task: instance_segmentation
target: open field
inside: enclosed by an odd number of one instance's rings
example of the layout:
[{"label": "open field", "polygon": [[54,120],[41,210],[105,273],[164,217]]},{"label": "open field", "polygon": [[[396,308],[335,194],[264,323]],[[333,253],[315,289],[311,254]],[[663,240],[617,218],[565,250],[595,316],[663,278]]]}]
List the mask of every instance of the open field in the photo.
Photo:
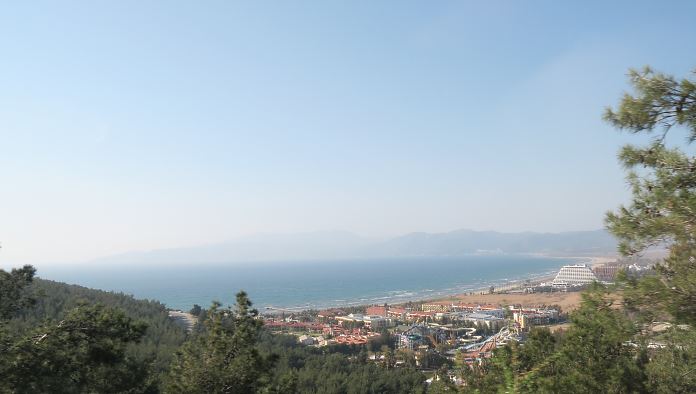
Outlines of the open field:
[{"label": "open field", "polygon": [[581,298],[581,292],[556,292],[552,293],[511,294],[495,294],[459,295],[437,300],[440,301],[450,301],[477,304],[489,304],[505,306],[515,304],[521,304],[525,306],[559,305],[563,311],[567,311],[574,310],[580,304]]}]

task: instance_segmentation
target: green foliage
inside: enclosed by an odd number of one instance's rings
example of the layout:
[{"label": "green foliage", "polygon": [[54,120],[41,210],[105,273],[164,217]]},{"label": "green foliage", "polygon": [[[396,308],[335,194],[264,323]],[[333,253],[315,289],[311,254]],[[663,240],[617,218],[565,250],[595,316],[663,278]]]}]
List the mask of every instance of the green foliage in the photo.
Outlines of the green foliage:
[{"label": "green foliage", "polygon": [[[641,391],[643,378],[637,362],[635,348],[627,344],[636,332],[634,325],[619,308],[615,307],[613,296],[610,290],[599,285],[595,286],[583,294],[583,300],[580,308],[571,314],[572,326],[567,333],[558,351],[537,365],[522,381],[520,385],[526,391],[545,391],[554,392],[566,387],[565,392],[611,392],[615,393]],[[536,370],[540,371],[539,378],[535,381]]]},{"label": "green foliage", "polygon": [[458,391],[456,386],[449,376],[449,371],[447,367],[441,367],[435,374],[432,382],[428,388],[428,393],[431,394],[454,393]]},{"label": "green foliage", "polygon": [[194,305],[190,311],[189,313],[195,316],[199,316],[202,312],[203,310],[201,306],[197,304],[194,304]]},{"label": "green foliage", "polygon": [[656,139],[647,147],[627,146],[623,148],[619,157],[628,171],[628,180],[632,188],[633,199],[630,205],[620,207],[617,212],[608,213],[606,220],[609,230],[619,238],[621,252],[628,255],[639,253],[649,246],[659,244],[667,245],[670,249],[670,255],[658,269],[659,277],[628,282],[627,291],[628,306],[634,311],[649,312],[651,318],[659,316],[660,312],[670,314],[677,322],[696,323],[696,159],[677,148],[668,148],[665,143],[665,138],[669,130],[676,126],[684,128],[689,132],[688,142],[696,141],[696,83],[688,78],[677,82],[673,77],[658,73],[646,68],[642,72],[632,71],[630,75],[636,94],[624,96],[617,111],[607,110],[605,118],[618,128],[636,133],[641,132],[658,135]]},{"label": "green foliage", "polygon": [[[620,252],[627,255],[637,254],[654,245],[667,246],[670,254],[657,269],[657,275],[638,278],[623,274],[618,289],[594,285],[584,293],[580,308],[571,314],[572,327],[558,340],[547,331],[532,331],[523,346],[512,344],[496,350],[493,359],[485,364],[480,374],[467,368],[464,372],[469,389],[481,392],[607,392],[618,393],[641,392],[694,392],[696,381],[696,295],[696,159],[678,148],[667,146],[667,134],[674,126],[688,130],[688,144],[696,140],[696,84],[687,78],[680,81],[647,68],[641,71],[631,71],[630,76],[636,95],[625,94],[617,110],[607,109],[605,119],[618,128],[634,133],[655,134],[653,141],[644,147],[629,145],[621,150],[619,159],[628,171],[627,178],[633,193],[632,203],[606,215],[607,228],[620,239]],[[692,325],[656,335],[645,324],[657,320],[669,320]]]},{"label": "green foliage", "polygon": [[4,377],[0,385],[0,392],[143,392],[156,391],[159,376],[170,362],[173,353],[185,339],[185,332],[168,318],[166,308],[158,302],[132,299],[134,297],[33,278],[34,268],[28,266],[10,273],[0,271],[0,293],[5,317],[13,316],[10,320],[0,320],[0,376]]},{"label": "green foliage", "polygon": [[693,392],[695,388],[696,352],[694,327],[696,320],[696,159],[679,148],[665,146],[666,134],[675,126],[688,130],[688,144],[696,140],[696,82],[688,79],[677,81],[671,77],[647,69],[640,73],[632,72],[631,77],[637,95],[626,95],[620,103],[618,111],[607,111],[606,118],[617,127],[633,132],[644,132],[658,136],[648,147],[627,146],[621,151],[620,159],[628,171],[628,181],[632,187],[633,197],[631,204],[607,215],[607,226],[621,241],[621,251],[625,254],[636,254],[653,244],[663,244],[669,248],[669,255],[656,269],[657,275],[639,279],[623,276],[625,306],[639,321],[647,323],[658,320],[690,324],[691,328],[658,336],[646,329],[639,338],[641,343],[653,342],[659,344],[643,355],[645,359],[646,387],[653,392]]},{"label": "green foliage", "polygon": [[99,305],[93,306],[84,305],[74,309],[59,322],[49,322],[11,341],[6,338],[2,343],[0,369],[0,391],[20,393],[70,393],[97,392],[101,393],[120,392],[147,392],[153,390],[153,383],[148,381],[148,364],[138,361],[127,355],[127,346],[140,340],[146,328],[143,324],[135,323],[122,312]]},{"label": "green foliage", "polygon": [[171,392],[184,393],[249,393],[258,392],[267,385],[271,369],[275,360],[275,355],[261,356],[256,345],[263,323],[257,319],[258,312],[251,308],[251,303],[243,291],[237,295],[236,309],[222,308],[220,303],[215,302],[207,312],[205,323],[205,331],[186,343],[172,365],[167,390]]},{"label": "green foliage", "polygon": [[45,320],[61,321],[73,309],[85,303],[90,304],[101,304],[107,307],[122,310],[129,318],[148,325],[144,335],[138,343],[129,345],[127,350],[129,354],[140,361],[151,360],[153,364],[154,372],[159,374],[167,370],[172,360],[174,352],[179,348],[186,338],[186,332],[169,318],[166,307],[161,302],[146,300],[136,300],[132,296],[123,294],[90,289],[80,286],[39,279],[35,279],[27,291],[40,295],[32,306],[21,310],[17,313],[15,318],[8,322],[8,328],[11,332],[18,333],[29,331],[43,324]]},{"label": "green foliage", "polygon": [[394,349],[395,345],[395,341],[394,339],[387,329],[383,329],[380,334],[380,336],[369,341],[367,345],[368,350],[374,352],[379,351],[385,347],[385,346]]},{"label": "green foliage", "polygon": [[[209,311],[201,310],[201,325],[193,336],[180,350],[174,362],[169,362],[185,337],[185,333],[168,318],[166,308],[158,302],[134,299],[130,296],[106,292],[39,279],[28,281],[15,274],[20,283],[31,283],[14,292],[13,303],[8,296],[2,299],[11,306],[13,318],[0,326],[0,392],[24,393],[35,392],[80,393],[105,392],[178,392],[359,393],[425,393],[424,376],[412,368],[390,368],[368,361],[365,347],[340,345],[320,349],[298,345],[295,337],[271,334],[262,329],[261,323],[246,296],[240,293],[235,310],[223,308],[216,302]],[[372,346],[387,355],[387,365],[393,366],[396,355],[392,350],[389,333],[385,332]],[[17,288],[16,281],[3,281],[2,294],[9,294]],[[24,301],[30,294],[42,294],[33,305]],[[160,387],[161,373],[167,373],[166,385]]]},{"label": "green foliage", "polygon": [[[364,347],[350,346],[315,348],[299,345],[295,336],[273,334],[263,332],[259,344],[260,351],[265,354],[273,353],[278,356],[268,391],[278,393],[425,393],[425,376],[411,367],[385,368],[384,364],[368,361]],[[283,389],[283,384],[291,380],[296,390],[290,391]]]},{"label": "green foliage", "polygon": [[615,127],[635,133],[642,132],[652,133],[657,127],[662,127],[667,130],[675,125],[685,126],[691,130],[689,141],[696,141],[696,84],[687,78],[677,82],[673,77],[661,73],[657,73],[648,67],[639,71],[635,70],[629,70],[629,78],[636,92],[635,95],[625,94],[617,112],[608,107],[603,118]]},{"label": "green foliage", "polygon": [[498,348],[494,351],[493,359],[487,361],[485,367],[481,370],[482,376],[470,382],[471,388],[483,393],[513,392],[515,388],[516,356],[518,352],[518,347],[515,343],[510,345]]},{"label": "green foliage", "polygon": [[36,271],[32,266],[26,265],[20,269],[12,269],[10,273],[0,270],[0,321],[8,319],[14,316],[20,310],[25,307],[30,306],[36,301],[29,293],[28,289],[32,282]]},{"label": "green foliage", "polygon": [[646,366],[647,391],[657,393],[691,393],[696,392],[696,376],[694,368],[696,364],[696,332],[692,329],[683,329],[675,328],[658,338],[660,342],[665,344],[667,348],[659,349],[653,353],[650,361]]},{"label": "green foliage", "polygon": [[523,352],[518,356],[519,370],[526,371],[530,371],[534,366],[543,362],[555,352],[556,346],[556,339],[547,328],[532,328],[527,337],[523,347]]},{"label": "green foliage", "polygon": [[531,393],[577,393],[600,392],[623,393],[643,391],[644,374],[635,347],[627,345],[636,332],[635,327],[622,311],[614,305],[614,296],[610,289],[596,284],[585,293],[580,308],[571,314],[573,325],[563,337],[561,343],[546,329],[535,329],[530,332],[526,341],[521,346],[514,342],[495,350],[493,358],[485,363],[482,368],[465,368],[459,371],[470,391],[485,393],[508,392]]}]

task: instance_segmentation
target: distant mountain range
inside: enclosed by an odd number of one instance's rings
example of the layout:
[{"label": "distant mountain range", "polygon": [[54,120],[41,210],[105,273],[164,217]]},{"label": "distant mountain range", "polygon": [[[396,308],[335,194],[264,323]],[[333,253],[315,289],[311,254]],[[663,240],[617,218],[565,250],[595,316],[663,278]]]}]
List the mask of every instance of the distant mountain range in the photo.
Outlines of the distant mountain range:
[{"label": "distant mountain range", "polygon": [[245,237],[224,243],[183,248],[163,249],[141,252],[132,252],[98,259],[99,262],[118,263],[204,263],[332,259],[408,257],[437,257],[479,254],[539,254],[553,256],[591,256],[615,254],[617,243],[614,237],[604,230],[551,233],[524,232],[520,233],[505,233],[489,231],[456,230],[444,233],[412,233],[385,240],[377,240],[363,237],[347,232],[319,232],[285,235],[261,235]]},{"label": "distant mountain range", "polygon": [[387,255],[402,256],[453,256],[465,254],[499,253],[512,254],[527,254],[582,255],[611,254],[616,251],[617,243],[616,239],[604,230],[554,233],[541,233],[527,232],[517,233],[483,232],[468,230],[459,230],[451,232],[432,234],[428,233],[413,233],[392,239],[375,246],[378,253]]}]

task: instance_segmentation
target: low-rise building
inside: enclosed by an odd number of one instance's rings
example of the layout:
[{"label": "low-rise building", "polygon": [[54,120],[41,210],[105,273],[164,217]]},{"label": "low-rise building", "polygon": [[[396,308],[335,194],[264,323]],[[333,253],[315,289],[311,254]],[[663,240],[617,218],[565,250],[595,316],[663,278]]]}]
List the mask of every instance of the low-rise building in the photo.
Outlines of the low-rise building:
[{"label": "low-rise building", "polygon": [[554,309],[514,309],[513,312],[513,321],[518,324],[521,329],[527,329],[533,326],[550,324],[558,321],[559,315],[558,311]]},{"label": "low-rise building", "polygon": [[437,313],[435,312],[412,311],[405,313],[405,320],[413,322],[421,322],[430,321],[434,320]]},{"label": "low-rise building", "polygon": [[382,316],[376,315],[350,314],[346,316],[340,316],[336,318],[337,321],[342,322],[362,322],[365,326],[370,328],[374,330],[381,328],[393,326],[393,322],[391,318],[386,318]]},{"label": "low-rise building", "polygon": [[298,337],[298,342],[303,345],[310,346],[315,344],[316,343],[314,338],[310,336],[306,335],[302,335]]},{"label": "low-rise building", "polygon": [[330,309],[323,310],[318,312],[317,317],[319,319],[323,321],[328,321],[334,319],[339,316],[343,316],[347,314],[341,309],[336,308],[332,308]]},{"label": "low-rise building", "polygon": [[505,313],[504,309],[494,306],[481,306],[474,310],[474,312],[485,314],[497,317],[501,319],[505,317]]},{"label": "low-rise building", "polygon": [[422,311],[427,312],[448,312],[452,310],[452,306],[451,303],[447,302],[443,302],[441,303],[432,303],[422,304],[421,309]]},{"label": "low-rise building", "polygon": [[450,314],[450,318],[454,320],[467,321],[476,324],[482,324],[492,329],[496,329],[502,327],[505,321],[505,319],[494,316],[482,313],[457,312]]},{"label": "low-rise building", "polygon": [[405,308],[389,306],[371,306],[366,309],[366,315],[375,315],[395,319],[400,320],[404,320],[408,312]]}]

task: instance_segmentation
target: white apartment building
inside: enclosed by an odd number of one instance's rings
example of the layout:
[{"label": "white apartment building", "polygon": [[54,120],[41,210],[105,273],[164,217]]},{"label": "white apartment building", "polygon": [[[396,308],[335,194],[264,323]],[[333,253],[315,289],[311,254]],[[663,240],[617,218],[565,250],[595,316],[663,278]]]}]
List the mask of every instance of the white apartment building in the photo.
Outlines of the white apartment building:
[{"label": "white apartment building", "polygon": [[562,267],[552,282],[552,287],[563,287],[585,285],[598,280],[595,275],[588,265],[584,264],[577,264],[575,265],[567,265]]},{"label": "white apartment building", "polygon": [[365,326],[374,329],[393,326],[393,320],[390,318],[386,318],[382,316],[374,315],[352,314],[348,314],[350,315],[336,317],[336,321],[349,322],[361,322],[365,324]]}]

